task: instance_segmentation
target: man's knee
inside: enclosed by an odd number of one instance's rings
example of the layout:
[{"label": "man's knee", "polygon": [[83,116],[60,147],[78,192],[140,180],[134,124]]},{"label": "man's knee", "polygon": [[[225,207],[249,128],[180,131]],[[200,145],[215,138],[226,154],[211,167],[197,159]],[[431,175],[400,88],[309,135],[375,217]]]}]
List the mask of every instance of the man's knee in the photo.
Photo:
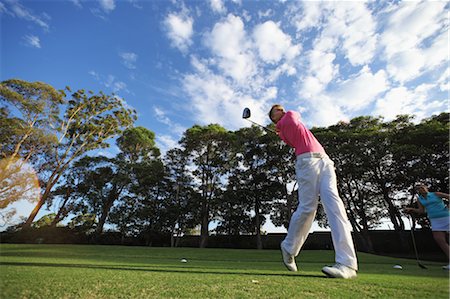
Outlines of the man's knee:
[{"label": "man's knee", "polygon": [[297,212],[302,215],[308,215],[315,214],[317,210],[317,204],[313,205],[307,205],[299,206],[299,207],[296,212]]}]

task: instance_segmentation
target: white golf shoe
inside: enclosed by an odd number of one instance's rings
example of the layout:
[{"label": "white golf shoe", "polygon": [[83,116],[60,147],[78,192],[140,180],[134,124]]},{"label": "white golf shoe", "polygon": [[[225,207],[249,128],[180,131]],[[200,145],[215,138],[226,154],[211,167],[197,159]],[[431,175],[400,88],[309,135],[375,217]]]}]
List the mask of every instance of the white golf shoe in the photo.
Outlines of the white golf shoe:
[{"label": "white golf shoe", "polygon": [[297,267],[296,265],[294,256],[289,253],[284,249],[283,242],[282,242],[280,247],[281,247],[283,262],[287,269],[290,271],[296,272],[297,271]]},{"label": "white golf shoe", "polygon": [[328,277],[331,278],[341,278],[346,279],[355,278],[357,275],[356,271],[353,269],[344,265],[337,263],[335,265],[331,266],[326,266],[322,268],[322,272]]}]

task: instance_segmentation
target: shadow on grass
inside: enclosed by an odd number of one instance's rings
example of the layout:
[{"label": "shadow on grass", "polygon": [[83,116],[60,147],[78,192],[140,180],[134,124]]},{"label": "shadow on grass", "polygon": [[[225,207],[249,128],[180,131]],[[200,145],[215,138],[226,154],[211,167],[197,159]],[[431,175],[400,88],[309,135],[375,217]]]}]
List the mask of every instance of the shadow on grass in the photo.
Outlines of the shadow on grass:
[{"label": "shadow on grass", "polygon": [[140,268],[120,266],[115,267],[109,266],[98,265],[76,264],[64,264],[42,263],[34,263],[26,262],[22,263],[16,262],[0,262],[0,266],[12,266],[35,267],[44,267],[67,268],[101,269],[108,270],[114,270],[137,271],[145,272],[178,273],[184,273],[188,274],[192,273],[199,274],[211,274],[234,275],[261,276],[277,276],[292,277],[315,278],[322,278],[327,279],[327,277],[318,275],[305,274],[295,273],[286,274],[282,273],[256,273],[250,272],[228,271],[222,271],[208,270],[204,271],[192,270],[192,268],[178,269],[167,269],[145,268]]}]

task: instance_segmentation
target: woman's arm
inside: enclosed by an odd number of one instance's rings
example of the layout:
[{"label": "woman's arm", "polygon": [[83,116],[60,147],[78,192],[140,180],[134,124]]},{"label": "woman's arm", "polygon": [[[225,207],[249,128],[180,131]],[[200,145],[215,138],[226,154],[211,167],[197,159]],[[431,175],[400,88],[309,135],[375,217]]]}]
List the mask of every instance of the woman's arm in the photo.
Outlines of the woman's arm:
[{"label": "woman's arm", "polygon": [[404,211],[409,214],[414,213],[421,214],[425,213],[425,209],[423,205],[418,201],[417,200],[418,208],[405,208]]},{"label": "woman's arm", "polygon": [[439,192],[433,192],[439,197],[449,199],[450,197],[450,195],[445,193]]}]

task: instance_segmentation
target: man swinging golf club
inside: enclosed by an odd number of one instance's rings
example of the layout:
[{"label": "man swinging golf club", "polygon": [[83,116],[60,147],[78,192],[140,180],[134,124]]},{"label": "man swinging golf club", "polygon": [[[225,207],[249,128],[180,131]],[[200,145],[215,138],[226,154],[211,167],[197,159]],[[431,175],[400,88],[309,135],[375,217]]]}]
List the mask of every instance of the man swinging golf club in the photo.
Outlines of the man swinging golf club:
[{"label": "man swinging golf club", "polygon": [[357,276],[358,265],[350,230],[350,226],[343,203],[338,193],[334,164],[327,155],[322,146],[310,131],[300,121],[299,113],[292,111],[285,111],[281,105],[273,105],[269,113],[269,117],[276,125],[276,131],[280,138],[290,146],[295,148],[296,160],[296,175],[298,184],[299,204],[290,221],[286,238],[282,241],[281,246],[283,261],[288,270],[297,271],[295,258],[299,253],[307,237],[315,216],[318,204],[319,194],[326,213],[331,230],[332,239],[335,251],[335,265],[323,267],[322,272],[330,278],[353,278]]}]

